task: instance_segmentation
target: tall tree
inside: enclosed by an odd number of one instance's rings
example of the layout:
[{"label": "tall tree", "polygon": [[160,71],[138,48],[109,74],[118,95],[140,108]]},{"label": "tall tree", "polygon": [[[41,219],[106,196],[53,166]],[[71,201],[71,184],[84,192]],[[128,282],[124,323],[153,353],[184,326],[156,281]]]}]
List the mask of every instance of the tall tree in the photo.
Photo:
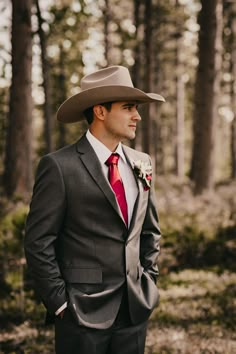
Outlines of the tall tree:
[{"label": "tall tree", "polygon": [[233,178],[236,178],[236,4],[234,1],[231,6],[232,6],[232,18],[231,22],[232,44],[231,64],[232,68],[232,95],[231,93],[232,101],[232,110],[234,115],[231,126],[231,152],[232,168],[232,172],[231,174]]},{"label": "tall tree", "polygon": [[[62,44],[61,46],[60,44],[60,52],[59,71],[58,84],[59,92],[60,102],[64,102],[66,100],[67,90],[66,84],[65,65],[65,55]],[[66,142],[66,129],[64,124],[60,122],[59,123],[58,140],[57,147],[61,147],[65,146]]]},{"label": "tall tree", "polygon": [[43,78],[44,100],[43,108],[44,114],[44,135],[45,149],[45,153],[51,152],[53,150],[52,129],[53,131],[52,111],[51,92],[50,77],[49,73],[50,69],[47,54],[47,47],[46,36],[43,27],[44,20],[43,20],[40,7],[39,0],[34,0],[36,5],[36,11],[38,22],[38,33],[40,41],[41,52],[41,56],[42,74]]},{"label": "tall tree", "polygon": [[[141,21],[141,13],[140,15],[141,9],[141,0],[134,0],[133,3],[133,7],[134,11],[133,20],[135,28],[135,43],[133,51],[134,63],[132,70],[132,79],[135,87],[141,87],[140,84],[140,70],[141,64],[140,66],[141,46],[141,41],[139,37]],[[130,142],[131,147],[135,148],[136,146],[136,138]],[[139,130],[136,132],[139,133]]]},{"label": "tall tree", "polygon": [[109,53],[110,49],[109,34],[110,13],[110,0],[105,0],[103,12],[104,16],[104,54],[107,66],[108,65],[110,64],[110,57]]},{"label": "tall tree", "polygon": [[[183,78],[183,71],[182,58],[181,60],[183,47],[182,42],[183,41],[182,36],[182,28],[181,17],[177,16],[176,21],[176,35],[175,33],[176,39],[176,173],[178,177],[184,177],[184,135],[185,121],[184,123],[185,115],[185,91],[184,93],[185,86]],[[177,14],[180,7],[179,0],[176,0],[176,4],[175,4]]]},{"label": "tall tree", "polygon": [[[6,123],[6,119],[5,118],[7,113],[8,107],[8,95],[9,87],[7,86],[5,87],[0,87],[0,170],[2,171],[3,166],[4,152],[5,154],[4,148],[5,150],[5,135],[6,131],[5,127]],[[2,79],[5,79],[5,73],[3,68],[0,72],[0,75]]]},{"label": "tall tree", "polygon": [[5,160],[4,185],[8,196],[15,194],[24,196],[31,189],[32,181],[31,144],[31,129],[32,107],[31,84],[32,50],[31,15],[31,0],[12,0],[12,80],[10,92],[9,119],[7,129]]},{"label": "tall tree", "polygon": [[139,34],[140,33],[141,17],[141,13],[140,15],[141,9],[141,0],[135,0],[133,1],[134,13],[134,18],[133,20],[135,28],[135,43],[133,52],[134,62],[133,68],[132,70],[132,74],[134,85],[135,87],[139,87],[140,79],[140,57],[141,53],[140,46],[141,42]]},{"label": "tall tree", "polygon": [[222,15],[222,0],[211,0],[207,1],[201,0],[202,7],[198,17],[200,27],[199,38],[199,62],[197,72],[195,91],[194,126],[194,135],[192,159],[191,173],[191,177],[195,184],[195,192],[198,194],[202,193],[204,189],[212,188],[214,183],[214,150],[216,141],[215,134],[217,119],[217,100],[220,87],[220,76],[222,56],[222,30],[223,26]]},{"label": "tall tree", "polygon": [[177,76],[176,81],[176,173],[178,177],[183,177],[184,175],[185,150],[184,144],[185,132],[185,109],[184,105],[185,97],[185,85],[183,77],[181,74]]},{"label": "tall tree", "polygon": [[[144,17],[145,24],[145,36],[144,41],[146,61],[145,64],[145,73],[144,77],[145,83],[145,92],[151,92],[152,80],[152,28],[153,30],[152,21],[152,0],[145,0],[145,19]],[[150,154],[151,138],[151,121],[150,108],[148,104],[145,108],[145,112],[143,118],[143,133],[142,131],[143,137],[143,149],[145,152]]]}]

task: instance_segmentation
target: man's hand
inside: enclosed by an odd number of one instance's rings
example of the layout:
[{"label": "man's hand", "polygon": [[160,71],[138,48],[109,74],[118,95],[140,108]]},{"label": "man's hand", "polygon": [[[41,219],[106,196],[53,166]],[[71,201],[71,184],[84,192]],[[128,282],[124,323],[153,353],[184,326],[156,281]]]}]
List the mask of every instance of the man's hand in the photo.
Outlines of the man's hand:
[{"label": "man's hand", "polygon": [[65,311],[65,309],[61,311],[59,315],[61,319],[63,319]]}]

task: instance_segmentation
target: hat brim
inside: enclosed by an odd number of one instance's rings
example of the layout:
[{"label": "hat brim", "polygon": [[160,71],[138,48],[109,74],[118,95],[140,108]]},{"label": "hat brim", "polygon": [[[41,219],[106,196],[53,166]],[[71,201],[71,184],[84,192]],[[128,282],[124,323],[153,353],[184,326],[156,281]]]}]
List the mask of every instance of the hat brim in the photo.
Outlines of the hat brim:
[{"label": "hat brim", "polygon": [[90,89],[82,91],[72,96],[62,103],[57,112],[57,120],[66,123],[71,123],[79,121],[85,119],[83,112],[87,109],[97,104],[108,102],[125,101],[133,100],[139,103],[145,103],[159,101],[164,102],[165,100],[161,95],[153,93],[146,93],[138,89],[130,87],[114,85],[115,86],[103,86]]}]

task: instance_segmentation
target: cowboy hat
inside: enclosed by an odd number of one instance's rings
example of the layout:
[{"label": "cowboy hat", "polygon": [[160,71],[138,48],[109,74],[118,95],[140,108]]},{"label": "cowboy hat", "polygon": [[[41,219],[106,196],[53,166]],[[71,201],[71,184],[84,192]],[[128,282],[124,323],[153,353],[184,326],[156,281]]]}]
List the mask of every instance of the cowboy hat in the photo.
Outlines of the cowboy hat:
[{"label": "cowboy hat", "polygon": [[57,112],[57,119],[62,122],[67,123],[71,123],[85,119],[83,112],[90,107],[101,103],[121,101],[134,100],[141,103],[160,101],[164,102],[165,100],[161,95],[153,93],[146,93],[134,87],[128,70],[126,67],[120,66],[110,66],[83,77],[81,81],[81,91],[78,93],[72,96],[62,103]]}]

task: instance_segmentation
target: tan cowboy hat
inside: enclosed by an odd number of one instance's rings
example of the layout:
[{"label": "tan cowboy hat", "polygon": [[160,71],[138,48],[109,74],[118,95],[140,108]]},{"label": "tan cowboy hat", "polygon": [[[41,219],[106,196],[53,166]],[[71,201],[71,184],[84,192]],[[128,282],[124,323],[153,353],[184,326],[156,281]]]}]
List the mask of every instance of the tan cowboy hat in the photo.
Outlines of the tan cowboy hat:
[{"label": "tan cowboy hat", "polygon": [[153,93],[146,93],[138,89],[134,88],[128,69],[122,66],[110,66],[83,77],[81,81],[81,92],[78,93],[72,96],[62,103],[57,112],[57,119],[62,122],[67,123],[71,123],[85,119],[83,112],[90,107],[100,103],[122,101],[134,100],[141,103],[160,101],[164,102],[165,100],[161,95]]}]

